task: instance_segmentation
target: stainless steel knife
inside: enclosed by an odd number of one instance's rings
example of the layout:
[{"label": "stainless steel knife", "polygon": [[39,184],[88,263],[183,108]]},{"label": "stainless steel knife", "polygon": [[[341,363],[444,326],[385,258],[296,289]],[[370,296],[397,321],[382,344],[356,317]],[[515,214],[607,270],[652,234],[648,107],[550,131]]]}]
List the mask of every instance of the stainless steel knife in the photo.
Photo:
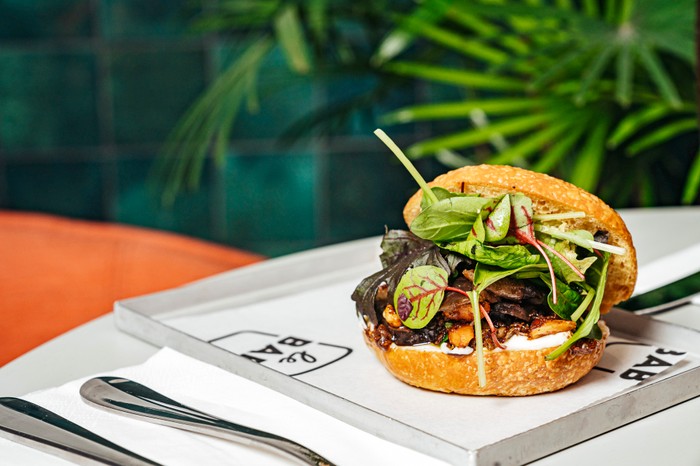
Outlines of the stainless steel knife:
[{"label": "stainless steel knife", "polygon": [[616,307],[633,312],[637,314],[657,314],[669,311],[691,303],[695,300],[700,298],[700,271],[694,273],[668,284],[635,296],[626,301],[615,306]]},{"label": "stainless steel knife", "polygon": [[1,397],[0,402],[0,436],[79,464],[92,465],[125,465],[142,466],[159,464],[126,449],[41,406],[22,399],[11,397]]}]

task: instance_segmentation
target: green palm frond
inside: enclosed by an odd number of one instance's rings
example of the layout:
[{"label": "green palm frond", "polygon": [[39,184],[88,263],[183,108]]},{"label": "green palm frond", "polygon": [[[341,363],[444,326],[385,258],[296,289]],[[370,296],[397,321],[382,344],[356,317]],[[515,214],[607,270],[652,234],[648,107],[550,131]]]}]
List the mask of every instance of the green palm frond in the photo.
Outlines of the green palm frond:
[{"label": "green palm frond", "polygon": [[[242,111],[256,111],[259,105],[258,98],[260,83],[270,81],[275,78],[258,73],[272,51],[279,50],[289,71],[294,75],[303,77],[322,76],[329,67],[363,69],[366,73],[370,70],[365,51],[356,52],[367,45],[352,43],[360,34],[374,40],[377,24],[390,24],[389,17],[405,15],[406,11],[390,8],[390,0],[378,0],[364,4],[326,0],[312,0],[301,2],[294,0],[223,0],[212,5],[195,21],[194,30],[201,32],[215,31],[233,35],[236,44],[250,44],[244,52],[221,72],[182,117],[167,139],[156,167],[156,179],[165,186],[164,199],[170,203],[183,188],[197,188],[205,158],[211,156],[218,161],[223,160],[234,126]],[[374,103],[362,98],[348,100],[352,104],[367,107]],[[347,112],[346,107],[342,104],[328,111],[322,110],[318,113]],[[293,132],[300,126],[291,124]],[[392,75],[389,80],[397,80]]]},{"label": "green palm frond", "polygon": [[462,69],[415,62],[401,61],[385,64],[384,69],[402,76],[423,79],[439,83],[457,85],[474,89],[505,91],[522,91],[526,88],[526,84],[520,79],[504,76],[494,76],[488,73],[476,71],[470,71]]},{"label": "green palm frond", "polygon": [[697,197],[700,190],[700,152],[698,152],[692,165],[684,188],[682,200],[684,204],[692,204]]},{"label": "green palm frond", "polygon": [[413,42],[415,38],[415,29],[410,26],[414,24],[421,24],[429,26],[439,21],[445,14],[449,7],[451,2],[440,0],[435,0],[421,4],[417,7],[409,14],[403,16],[400,26],[393,28],[380,43],[371,60],[375,66],[379,66],[405,51]]},{"label": "green palm frond", "polygon": [[417,105],[397,110],[383,115],[381,124],[393,124],[419,121],[461,118],[468,118],[475,111],[480,111],[490,115],[514,114],[519,112],[536,110],[542,108],[545,99],[525,97],[518,97],[513,98],[505,97],[488,99]]},{"label": "green palm frond", "polygon": [[697,131],[698,127],[698,123],[697,118],[693,117],[676,120],[652,131],[639,138],[627,148],[628,155],[636,155],[644,151],[664,144],[678,136],[685,133]]},{"label": "green palm frond", "polygon": [[275,17],[274,22],[274,28],[277,39],[291,69],[301,74],[305,74],[309,73],[312,67],[309,49],[296,5],[286,5]]},{"label": "green palm frond", "polygon": [[198,184],[206,155],[213,142],[215,149],[215,159],[222,161],[229,133],[236,115],[242,105],[246,100],[252,104],[255,100],[255,78],[265,57],[272,50],[273,42],[268,36],[262,36],[251,43],[228,70],[217,79],[212,85],[195,103],[190,110],[174,129],[170,138],[163,149],[165,155],[160,158],[155,168],[156,178],[167,186],[162,198],[170,205],[179,191],[186,187],[193,188]]},{"label": "green palm frond", "polygon": [[486,126],[473,128],[465,131],[429,139],[410,146],[405,150],[408,156],[416,158],[435,154],[440,149],[459,149],[476,145],[486,143],[495,136],[506,137],[523,134],[552,119],[551,115],[536,113],[537,114],[521,115],[502,120]]},{"label": "green palm frond", "polygon": [[[374,108],[399,85],[420,81],[431,87],[456,89],[460,99],[420,103],[386,112],[381,124],[446,122],[435,126],[436,132],[406,150],[413,157],[435,156],[449,163],[482,162],[519,164],[543,172],[554,172],[588,189],[649,203],[662,191],[654,188],[654,173],[646,169],[664,163],[660,153],[697,131],[698,122],[695,89],[695,0],[444,0],[351,2],[339,0],[221,0],[197,21],[198,30],[227,32],[251,38],[249,47],[217,78],[180,121],[165,146],[159,172],[168,182],[167,196],[171,198],[183,187],[196,185],[207,155],[221,161],[241,110],[256,111],[262,81],[261,66],[273,50],[281,51],[288,69],[297,76],[324,78],[335,73],[359,73],[377,78],[375,87],[314,111],[290,125],[285,134],[297,137],[311,127],[329,131],[356,109]],[[700,155],[681,154],[689,169],[682,201],[694,202],[700,189]],[[610,170],[635,174],[633,178],[604,176]]]},{"label": "green palm frond", "polygon": [[[662,0],[571,1],[459,0],[454,2],[439,21],[428,25],[414,22],[406,26],[413,35],[436,49],[462,58],[468,67],[447,66],[433,61],[407,60],[398,56],[384,65],[387,71],[431,83],[447,84],[469,90],[467,100],[442,102],[401,108],[385,115],[385,121],[392,123],[454,119],[471,126],[472,111],[483,111],[489,124],[443,134],[437,134],[408,148],[407,153],[416,158],[449,151],[451,160],[459,160],[463,153],[474,161],[525,165],[537,171],[554,171],[592,192],[601,185],[607,167],[633,164],[631,157],[646,159],[676,140],[698,130],[697,110],[694,103],[694,77],[691,70],[695,59],[692,38],[695,1],[683,0],[669,3]],[[700,162],[696,162],[686,185],[685,202],[695,197],[700,186]],[[644,202],[657,192],[642,182],[638,187],[638,199]],[[497,147],[491,142],[496,134],[505,143]],[[690,71],[684,76],[678,74],[678,69]]]}]

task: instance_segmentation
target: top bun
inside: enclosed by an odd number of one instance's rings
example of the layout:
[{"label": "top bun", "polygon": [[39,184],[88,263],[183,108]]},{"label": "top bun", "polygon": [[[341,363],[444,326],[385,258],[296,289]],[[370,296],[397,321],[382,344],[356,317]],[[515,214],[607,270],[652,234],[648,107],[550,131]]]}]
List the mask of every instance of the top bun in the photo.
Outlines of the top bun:
[{"label": "top bun", "polygon": [[[496,197],[503,194],[521,193],[528,196],[532,201],[535,214],[546,214],[579,211],[585,212],[586,217],[559,221],[570,229],[582,229],[594,233],[601,230],[609,233],[609,244],[624,248],[625,255],[611,254],[605,290],[601,308],[601,313],[606,313],[612,306],[629,298],[634,290],[637,276],[637,259],[631,236],[624,222],[617,212],[596,196],[572,184],[548,175],[510,166],[488,165],[477,165],[459,168],[439,176],[428,184],[432,187],[442,187],[450,191],[477,194],[486,197]],[[420,212],[420,206],[423,193],[420,189],[408,201],[403,212],[404,219],[409,226]]]}]

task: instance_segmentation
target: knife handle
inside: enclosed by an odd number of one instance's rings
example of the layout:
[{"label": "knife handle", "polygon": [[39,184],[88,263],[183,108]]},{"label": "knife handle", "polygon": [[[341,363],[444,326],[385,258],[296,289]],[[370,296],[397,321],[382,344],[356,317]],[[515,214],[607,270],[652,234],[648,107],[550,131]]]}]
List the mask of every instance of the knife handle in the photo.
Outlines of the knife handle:
[{"label": "knife handle", "polygon": [[155,465],[159,464],[126,449],[34,403],[14,397],[1,397],[0,402],[0,436],[76,463],[90,465],[123,465],[136,466]]}]

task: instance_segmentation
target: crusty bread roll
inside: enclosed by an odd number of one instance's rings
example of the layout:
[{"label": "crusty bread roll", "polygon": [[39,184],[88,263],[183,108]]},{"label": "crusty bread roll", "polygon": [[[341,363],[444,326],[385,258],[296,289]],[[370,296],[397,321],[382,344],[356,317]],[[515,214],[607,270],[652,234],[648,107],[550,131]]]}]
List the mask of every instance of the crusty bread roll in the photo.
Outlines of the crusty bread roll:
[{"label": "crusty bread roll", "polygon": [[435,391],[468,395],[522,396],[556,391],[577,381],[590,372],[601,359],[609,331],[603,322],[599,321],[604,337],[600,340],[590,340],[590,353],[578,354],[568,351],[558,358],[550,361],[544,358],[556,347],[534,350],[484,351],[487,384],[483,388],[479,385],[477,373],[477,359],[475,353],[467,355],[456,355],[435,351],[425,351],[394,345],[385,350],[374,343],[365,331],[365,341],[385,367],[398,379],[410,385]]},{"label": "crusty bread roll", "polygon": [[[379,359],[394,376],[406,383],[431,390],[461,394],[482,395],[519,396],[555,391],[575,382],[588,373],[601,359],[609,331],[603,322],[598,321],[604,337],[600,340],[586,340],[584,351],[571,348],[558,358],[549,361],[544,358],[557,347],[528,350],[485,350],[484,355],[487,384],[479,387],[477,372],[477,358],[475,354],[458,355],[437,351],[425,351],[392,343],[389,347],[377,345],[368,328],[365,332],[365,341]],[[637,278],[637,263],[635,250],[630,234],[619,214],[595,196],[571,184],[547,175],[509,166],[480,165],[460,168],[440,176],[428,185],[442,187],[451,191],[478,194],[491,198],[506,193],[523,193],[532,200],[535,214],[581,211],[586,213],[586,217],[561,221],[570,229],[584,229],[593,233],[602,230],[609,232],[609,244],[625,248],[626,255],[611,255],[601,313],[607,312],[613,305],[630,298]],[[420,212],[420,204],[423,193],[420,189],[409,200],[404,209],[404,219],[409,226]]]}]

